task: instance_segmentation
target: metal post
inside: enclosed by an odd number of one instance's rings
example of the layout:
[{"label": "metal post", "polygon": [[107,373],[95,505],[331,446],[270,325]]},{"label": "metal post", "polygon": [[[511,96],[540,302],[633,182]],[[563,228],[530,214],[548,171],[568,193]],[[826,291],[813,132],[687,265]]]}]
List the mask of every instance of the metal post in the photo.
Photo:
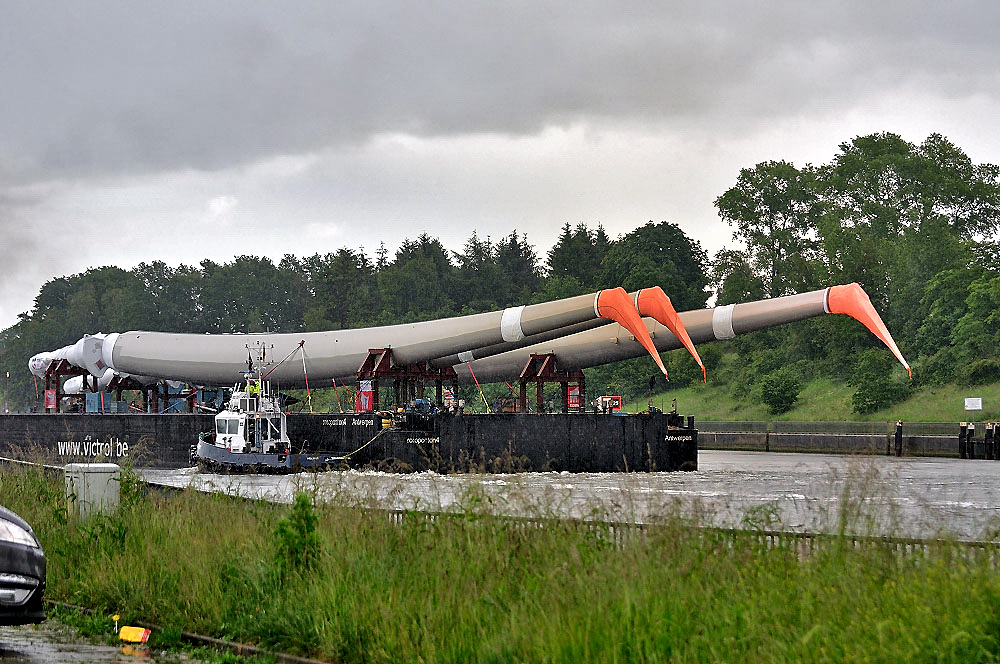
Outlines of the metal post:
[{"label": "metal post", "polygon": [[985,457],[987,460],[991,460],[995,459],[995,434],[994,427],[992,423],[987,422],[985,425],[984,441],[985,453]]},{"label": "metal post", "polygon": [[967,430],[967,446],[968,458],[972,459],[976,459],[975,427],[973,422],[969,422]]},{"label": "metal post", "polygon": [[959,436],[958,440],[959,454],[960,459],[967,459],[967,425],[965,422],[961,422],[959,426]]},{"label": "metal post", "polygon": [[902,456],[902,422],[897,420],[895,427],[895,432],[894,436],[895,444],[895,454],[898,458]]}]

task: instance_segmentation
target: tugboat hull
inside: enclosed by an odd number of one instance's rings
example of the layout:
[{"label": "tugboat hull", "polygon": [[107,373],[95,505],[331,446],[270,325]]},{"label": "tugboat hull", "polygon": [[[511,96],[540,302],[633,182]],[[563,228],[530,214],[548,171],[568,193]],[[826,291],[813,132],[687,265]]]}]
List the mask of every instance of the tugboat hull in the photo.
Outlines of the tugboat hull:
[{"label": "tugboat hull", "polygon": [[342,466],[345,462],[344,457],[329,453],[316,452],[306,453],[236,453],[200,440],[192,451],[191,463],[209,471],[248,472],[286,472],[300,469],[307,470],[324,470]]}]

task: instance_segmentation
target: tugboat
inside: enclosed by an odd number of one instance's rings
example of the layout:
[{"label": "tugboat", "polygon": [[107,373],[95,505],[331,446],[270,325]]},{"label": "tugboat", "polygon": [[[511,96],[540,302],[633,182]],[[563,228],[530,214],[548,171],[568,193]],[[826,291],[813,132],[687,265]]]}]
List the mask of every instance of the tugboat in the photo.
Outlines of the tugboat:
[{"label": "tugboat", "polygon": [[205,471],[244,472],[286,472],[296,469],[322,470],[346,464],[346,457],[320,452],[294,452],[287,431],[286,415],[281,408],[281,394],[273,391],[263,371],[265,352],[261,349],[258,362],[248,359],[248,370],[244,372],[243,385],[234,385],[228,404],[214,417],[215,431],[199,433],[198,443],[190,448],[190,462]]}]

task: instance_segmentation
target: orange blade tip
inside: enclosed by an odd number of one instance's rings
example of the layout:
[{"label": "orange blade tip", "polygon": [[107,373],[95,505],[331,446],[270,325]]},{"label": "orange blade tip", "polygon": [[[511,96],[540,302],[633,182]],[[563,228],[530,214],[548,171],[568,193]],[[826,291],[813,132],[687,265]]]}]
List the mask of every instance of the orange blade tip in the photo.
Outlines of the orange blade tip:
[{"label": "orange blade tip", "polygon": [[688,351],[702,369],[704,374],[705,369],[702,361],[680,317],[669,298],[660,287],[656,287],[643,289],[638,292],[635,299],[636,307],[641,316],[648,316],[653,318],[668,329]]},{"label": "orange blade tip", "polygon": [[666,377],[667,371],[657,351],[647,328],[634,303],[622,287],[611,289],[605,289],[598,294],[596,306],[597,314],[602,317],[618,323],[633,335],[649,354]]},{"label": "orange blade tip", "polygon": [[907,371],[912,381],[912,372],[910,366],[903,357],[887,328],[872,304],[868,295],[857,282],[849,284],[833,286],[827,289],[825,308],[828,313],[847,315],[860,322],[885,344]]}]

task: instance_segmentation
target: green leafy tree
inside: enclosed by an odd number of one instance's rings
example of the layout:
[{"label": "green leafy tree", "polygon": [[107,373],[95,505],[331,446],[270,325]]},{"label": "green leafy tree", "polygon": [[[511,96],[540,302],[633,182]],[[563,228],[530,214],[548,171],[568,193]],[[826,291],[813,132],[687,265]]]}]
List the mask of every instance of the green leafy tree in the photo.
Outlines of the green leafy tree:
[{"label": "green leafy tree", "polygon": [[556,243],[549,251],[547,255],[548,276],[557,278],[566,277],[574,277],[587,290],[597,288],[602,261],[610,246],[611,242],[602,226],[598,225],[597,231],[592,231],[584,224],[578,224],[574,229],[566,222]]},{"label": "green leafy tree", "polygon": [[455,280],[458,292],[463,296],[458,303],[464,313],[471,313],[496,310],[500,307],[499,300],[503,298],[505,287],[503,276],[497,261],[497,251],[489,237],[481,240],[475,230],[467,241],[462,252],[453,254],[457,265]]},{"label": "green leafy tree", "polygon": [[744,401],[753,401],[760,397],[758,387],[763,377],[783,367],[787,361],[785,353],[777,347],[752,350],[748,349],[741,354],[742,358],[736,375],[732,383],[733,392],[735,397]]},{"label": "green leafy tree", "polygon": [[840,282],[859,281],[892,327],[906,329],[903,324],[919,318],[922,290],[918,285],[942,270],[963,267],[968,259],[967,243],[982,235],[992,235],[1000,223],[1000,172],[995,165],[976,165],[959,149],[938,134],[932,134],[918,147],[889,132],[860,137],[841,145],[839,154],[818,172],[818,186],[825,203],[820,229],[831,275]]},{"label": "green leafy tree", "polygon": [[452,296],[455,291],[455,269],[446,250],[438,239],[423,233],[415,240],[405,240],[396,254],[394,261],[378,272],[378,281],[381,309],[379,322],[383,324],[422,320],[453,315],[457,313],[455,301]]},{"label": "green leafy tree", "polygon": [[495,245],[496,262],[503,279],[503,287],[497,303],[503,307],[527,303],[541,286],[542,278],[538,257],[534,249],[528,242],[526,236],[518,234],[516,230]]},{"label": "green leafy tree", "polygon": [[204,325],[208,331],[220,333],[303,330],[303,303],[298,294],[300,284],[297,276],[290,270],[279,269],[270,259],[252,256],[238,256],[231,263],[219,264],[206,259],[201,264],[203,274],[199,305]]},{"label": "green leafy tree", "polygon": [[708,294],[706,288],[709,282],[707,256],[698,243],[685,235],[678,225],[668,222],[655,223],[650,221],[613,243],[602,261],[598,284],[603,287],[622,287],[631,292],[645,287],[660,286],[670,298],[676,309],[680,310],[700,308],[705,305]]},{"label": "green leafy tree", "polygon": [[546,302],[575,296],[584,294],[591,290],[584,286],[577,278],[570,276],[550,276],[543,279],[541,288],[531,299],[532,303]]},{"label": "green leafy tree", "polygon": [[[742,172],[736,185],[716,200],[721,216],[735,227],[734,237],[745,245],[746,252],[726,250],[717,255],[712,268],[719,304],[780,295],[833,283],[860,282],[908,357],[916,350],[926,357],[934,356],[948,344],[955,344],[959,355],[983,349],[980,336],[990,331],[971,318],[959,323],[968,310],[960,290],[976,281],[963,272],[994,263],[992,243],[981,241],[993,235],[1000,224],[1000,171],[992,164],[975,165],[960,149],[936,133],[917,146],[890,132],[858,137],[843,144],[831,163],[799,170],[785,162],[765,162]],[[792,349],[790,359],[806,358],[837,373],[852,365],[850,355],[873,342],[855,326],[823,320],[788,328],[788,339],[774,340],[769,333],[751,335],[733,347],[750,351],[778,341]]]},{"label": "green leafy tree", "polygon": [[1000,356],[998,349],[1000,341],[1000,276],[983,276],[970,283],[965,303],[967,311],[956,322],[951,334],[951,341],[955,348],[958,361],[965,364],[984,358]]},{"label": "green leafy tree", "polygon": [[[674,388],[703,383],[703,376],[701,369],[686,349],[677,349],[662,355],[669,374],[669,387]],[[699,355],[706,368],[708,379],[714,383],[724,380],[724,376],[718,375],[715,371],[721,360],[723,352],[721,344],[703,344],[698,347]],[[661,379],[657,377],[657,385]]]},{"label": "green leafy tree", "polygon": [[[923,284],[923,296],[921,302],[921,310],[925,312],[918,320],[920,324],[915,334],[915,346],[922,356],[930,356],[952,343],[952,337],[959,322],[968,312],[967,300],[972,284],[983,276],[983,271],[975,266],[967,268],[942,270]],[[977,315],[974,320],[982,320]]]},{"label": "green leafy tree", "polygon": [[756,272],[746,256],[745,252],[724,248],[717,253],[712,261],[710,274],[712,286],[716,293],[716,305],[724,305],[763,299],[767,296],[763,279]]},{"label": "green leafy tree", "polygon": [[735,228],[733,238],[745,247],[742,263],[730,260],[719,263],[720,268],[731,267],[734,272],[721,274],[723,283],[730,278],[739,280],[739,284],[730,285],[730,290],[739,290],[753,284],[762,286],[765,297],[776,297],[810,289],[816,282],[819,253],[816,221],[820,208],[814,185],[814,171],[808,167],[801,171],[786,161],[771,161],[758,164],[754,169],[742,169],[736,184],[715,200],[721,218]]},{"label": "green leafy tree", "polygon": [[335,252],[323,255],[315,254],[301,262],[301,270],[313,295],[308,304],[307,313],[307,328],[312,330],[343,329],[369,324],[376,316],[378,290],[374,266],[363,252],[342,248]]},{"label": "green leafy tree", "polygon": [[197,268],[184,265],[173,268],[160,261],[154,261],[150,263],[140,263],[132,271],[142,284],[143,294],[153,308],[152,319],[148,329],[171,332],[193,332],[200,333],[208,331],[203,322],[200,310],[200,299],[202,283],[202,272]]}]

